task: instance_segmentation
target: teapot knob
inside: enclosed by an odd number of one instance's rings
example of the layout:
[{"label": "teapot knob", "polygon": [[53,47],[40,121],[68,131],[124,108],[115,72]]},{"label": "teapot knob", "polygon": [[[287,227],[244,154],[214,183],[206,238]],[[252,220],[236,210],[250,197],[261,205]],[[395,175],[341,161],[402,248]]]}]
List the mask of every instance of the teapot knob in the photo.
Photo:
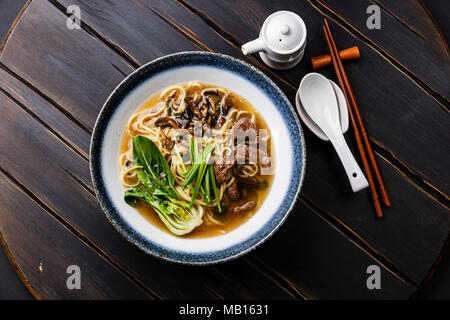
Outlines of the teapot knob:
[{"label": "teapot knob", "polygon": [[284,36],[285,35],[289,34],[290,30],[290,29],[288,25],[283,25],[281,28],[281,32]]}]

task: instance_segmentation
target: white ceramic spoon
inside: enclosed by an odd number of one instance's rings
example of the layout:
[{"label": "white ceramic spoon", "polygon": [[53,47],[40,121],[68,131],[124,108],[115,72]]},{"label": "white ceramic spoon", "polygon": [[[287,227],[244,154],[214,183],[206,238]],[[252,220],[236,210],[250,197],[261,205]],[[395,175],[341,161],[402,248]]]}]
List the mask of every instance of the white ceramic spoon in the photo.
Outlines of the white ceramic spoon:
[{"label": "white ceramic spoon", "polygon": [[[340,120],[340,125],[343,133],[347,132],[349,125],[349,119],[347,105],[344,94],[338,85],[331,80],[328,79],[330,82],[335,92],[339,110]],[[304,123],[316,136],[325,141],[329,141],[328,137],[327,137],[315,122],[311,120],[311,119],[305,111],[301,103],[300,94],[300,90],[298,90],[296,96],[296,107],[300,117]]]},{"label": "white ceramic spoon", "polygon": [[308,115],[329,139],[336,151],[344,167],[353,191],[356,192],[368,187],[369,185],[364,175],[352,154],[344,138],[340,124],[338,107],[335,93],[332,86],[327,78],[317,73],[309,73],[302,79],[299,90],[300,98],[305,111]]}]

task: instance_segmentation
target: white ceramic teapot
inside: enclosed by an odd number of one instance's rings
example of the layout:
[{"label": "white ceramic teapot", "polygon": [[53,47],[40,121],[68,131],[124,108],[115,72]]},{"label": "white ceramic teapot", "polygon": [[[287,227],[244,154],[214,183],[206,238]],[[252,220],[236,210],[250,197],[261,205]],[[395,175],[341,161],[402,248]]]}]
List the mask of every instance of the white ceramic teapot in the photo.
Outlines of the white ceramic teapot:
[{"label": "white ceramic teapot", "polygon": [[288,11],[279,11],[270,15],[265,21],[261,29],[259,38],[243,45],[241,49],[245,55],[260,52],[261,59],[270,67],[276,69],[288,69],[294,67],[302,58],[304,54],[306,43],[306,27],[302,19],[295,13]]}]

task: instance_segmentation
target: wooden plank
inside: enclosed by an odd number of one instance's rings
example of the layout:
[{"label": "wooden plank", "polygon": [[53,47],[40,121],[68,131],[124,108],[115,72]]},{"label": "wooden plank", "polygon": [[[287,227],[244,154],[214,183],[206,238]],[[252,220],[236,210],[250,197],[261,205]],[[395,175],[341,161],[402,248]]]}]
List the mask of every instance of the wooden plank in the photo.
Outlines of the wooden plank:
[{"label": "wooden plank", "polygon": [[[411,83],[394,68],[365,45],[361,43],[364,61],[360,64],[350,64],[348,72],[354,78],[364,78],[368,80],[355,82],[355,92],[365,92],[364,96],[357,97],[361,105],[365,107],[362,111],[365,118],[373,141],[380,147],[393,155],[400,163],[413,172],[424,185],[431,184],[441,190],[440,197],[448,199],[449,182],[445,159],[437,161],[442,148],[450,149],[444,138],[449,134],[447,112],[440,107],[436,101]],[[147,1],[143,4],[164,18],[175,27],[203,47],[242,58],[239,48],[235,44],[228,42],[197,16],[177,2]],[[217,25],[224,29],[230,39],[236,39],[238,46],[251,39],[264,20],[265,15],[269,14],[266,7],[249,1],[244,4],[226,5],[209,1],[198,8],[207,18],[209,12],[219,11],[223,14],[214,17]],[[97,16],[112,15],[113,10],[104,6],[102,10],[91,8],[82,2],[76,3],[81,6],[86,14],[85,19],[111,41],[136,58],[140,62],[155,58],[139,46],[129,45],[127,38],[142,30],[130,31],[128,36],[109,32],[102,19],[96,19]],[[298,83],[302,75],[310,70],[309,63],[303,63],[291,71],[284,73],[294,84]],[[319,27],[321,23],[317,13],[307,4],[301,11],[311,18],[307,24]],[[308,50],[312,45],[317,53],[326,50],[320,35],[309,35],[313,39],[308,39]],[[293,101],[294,90],[275,77],[277,82]],[[232,22],[236,19],[242,20],[242,23],[250,23],[242,29]],[[417,140],[421,145],[421,149],[413,144],[403,144],[404,140],[412,141]],[[154,15],[146,8],[147,20],[155,19]],[[332,70],[324,70],[325,75],[335,78]],[[144,38],[151,39],[152,34],[148,32],[142,34]],[[61,4],[68,5],[70,1],[60,0]],[[434,155],[429,157],[422,157],[423,153]],[[398,92],[397,86],[407,89]],[[370,83],[383,83],[374,87]],[[266,70],[273,78],[275,73]],[[356,39],[348,39],[349,45]],[[122,14],[116,19],[124,19]],[[257,24],[250,22],[259,20]],[[393,130],[399,131],[392,135]],[[252,58],[251,62],[258,61]],[[248,33],[251,28],[255,29]],[[368,55],[372,56],[365,60]],[[426,105],[427,111],[423,110]]]},{"label": "wooden plank", "polygon": [[[89,188],[89,176],[87,172],[83,175],[82,173],[80,174],[81,169],[78,169],[75,165],[75,170],[72,168],[66,168],[67,171],[70,172],[73,177],[75,177]],[[65,214],[69,214],[70,212],[66,213],[70,207],[68,203],[65,208],[61,208],[61,204],[57,203],[60,199],[49,199],[52,198],[48,195],[43,195],[42,197],[46,196],[49,200],[47,201],[52,201],[53,205],[55,205],[55,207],[59,207],[58,212],[62,212]],[[81,62],[76,71],[82,74],[87,74],[82,78],[88,78],[87,75],[91,77],[95,77],[95,73],[92,73],[90,69],[84,69],[83,65]],[[101,97],[103,94],[102,92],[91,92],[91,94],[90,98],[95,102],[101,103]],[[342,247],[343,249],[347,246],[345,241],[343,240],[336,242],[336,248]],[[85,217],[69,217],[71,218],[67,220],[69,221],[73,221],[71,219],[78,221],[77,225],[85,222],[81,221]],[[316,231],[319,233],[326,232],[324,233],[330,232],[330,227],[325,227],[322,229]],[[338,174],[337,178],[336,176],[323,176],[322,178],[324,182],[328,178],[332,178],[336,179],[336,178],[340,179],[341,178]],[[359,262],[355,262],[356,266],[354,267],[356,270],[360,270],[362,268]],[[41,194],[46,193],[45,189],[44,191],[40,190],[37,186],[33,187],[39,191],[35,191]],[[113,68],[109,66],[108,69],[101,71],[107,73],[112,71]],[[92,230],[92,225],[88,225],[86,229],[90,231],[89,234],[95,230]],[[370,210],[370,206],[367,202],[365,208],[364,206],[362,210]],[[432,257],[435,251],[434,249],[429,252],[426,254]],[[83,43],[74,43],[78,46],[83,47]],[[91,101],[89,105],[89,106],[95,108],[95,103],[94,105]],[[55,94],[53,94],[52,99],[56,101],[55,98],[56,100]],[[317,267],[327,268],[326,267],[328,266],[321,265]],[[348,201],[348,198],[344,199],[341,199],[341,201]],[[72,70],[68,69],[66,72],[71,72],[75,70]],[[342,182],[344,180],[334,180],[338,182]],[[74,211],[73,204],[70,210]],[[94,237],[101,237],[98,235],[94,234]],[[56,186],[55,189],[61,188],[60,187],[60,186]],[[43,86],[46,86],[46,83],[42,83]],[[325,162],[325,170],[326,172],[326,167],[327,165]],[[234,292],[228,296],[233,296]],[[421,266],[419,267],[425,269],[425,267]],[[242,281],[242,283],[247,283],[246,281]],[[79,212],[79,210],[75,210],[75,212]],[[55,67],[54,71],[58,70]],[[11,38],[10,41],[14,39],[14,38]],[[16,173],[20,175],[20,172]],[[29,178],[27,177],[23,177],[27,179]],[[160,270],[163,270],[162,266]],[[349,283],[349,286],[353,284]],[[119,260],[122,261],[127,261],[125,260]],[[321,171],[319,169],[318,173]],[[13,32],[13,37],[14,37],[14,33]],[[311,139],[309,138],[307,137],[307,139]],[[292,276],[294,275],[290,275],[288,276]],[[153,289],[153,285],[152,283],[152,287]],[[28,77],[27,74],[26,77]],[[29,183],[26,184],[29,185]],[[80,193],[79,190],[78,193]],[[94,242],[97,243],[97,241]],[[329,280],[332,281],[332,279]],[[33,1],[36,2],[38,1]],[[112,8],[107,8],[110,9]],[[16,29],[15,32],[17,31]],[[39,44],[34,44],[37,45]],[[6,50],[8,49],[7,47]],[[235,276],[234,274],[233,277]],[[100,87],[99,90],[100,91]]]},{"label": "wooden plank", "polygon": [[[365,192],[355,195],[349,193],[344,182],[346,178],[339,165],[338,159],[331,147],[319,141],[306,131],[308,151],[308,172],[303,191],[303,195],[321,207],[352,233],[355,233],[375,251],[381,254],[418,282],[426,275],[431,264],[437,256],[448,231],[448,216],[443,208],[415,187],[383,158],[378,159],[383,169],[383,174],[389,182],[390,191],[398,198],[400,203],[394,204],[394,208],[386,212],[395,218],[389,218],[389,223],[380,223],[370,215],[362,215],[362,212],[372,213],[371,205]],[[364,116],[370,126],[369,132],[381,133],[383,137],[391,135],[394,129],[398,137],[389,137],[397,150],[402,149],[404,136],[402,131],[409,122],[414,122],[416,126],[410,133],[415,135],[421,145],[430,153],[432,148],[439,160],[438,151],[446,147],[444,132],[448,131],[442,118],[446,113],[439,107],[430,106],[436,113],[429,115],[420,109],[434,100],[412,85],[414,95],[410,97],[414,101],[414,110],[408,110],[408,116],[403,115],[401,120],[402,128],[397,130],[386,126],[385,122],[394,121],[399,116],[400,110],[388,110],[383,116],[373,107],[370,114]],[[261,23],[264,19],[265,6],[248,1],[244,4],[216,3],[210,1],[195,9],[222,13],[213,17],[222,19],[220,24],[250,37],[248,31],[258,15]],[[150,1],[150,6],[157,12],[179,26],[180,30],[187,29],[194,34],[201,35],[200,40],[207,46],[215,45],[215,50],[220,49],[218,43],[221,38],[202,21],[185,7],[173,2]],[[403,106],[394,93],[386,95],[382,93],[386,88],[367,88],[372,83],[377,83],[377,78],[383,78],[387,68],[383,68],[377,73],[379,63],[385,65],[379,58],[376,63],[370,63],[366,70],[372,69],[371,77],[373,82],[357,82],[365,85],[355,92],[364,92],[369,95],[360,103],[371,102],[371,98],[382,102],[382,106],[396,105]],[[421,163],[421,169],[439,162],[439,167],[443,167],[445,160],[441,163],[434,158],[423,157],[423,150],[416,150],[416,145],[407,146],[415,154],[409,154],[406,159],[417,158]],[[414,233],[423,234],[436,229],[436,238],[425,241],[414,239]],[[309,68],[302,64],[289,73],[292,77],[294,70],[298,79]],[[307,24],[320,22],[319,18],[312,19],[313,15],[318,15],[309,7],[310,11],[305,12],[306,17],[311,19]],[[355,62],[353,70],[355,79],[368,78],[365,74],[357,68]],[[428,218],[426,210],[421,211],[416,208],[432,208],[436,218]],[[321,39],[308,40],[311,46],[320,47]],[[243,29],[233,24],[236,19],[247,25]],[[408,240],[395,237],[397,233],[408,235]],[[409,206],[409,198],[419,202]],[[446,171],[433,172],[436,177]],[[292,101],[293,91],[287,91]],[[430,221],[428,225],[422,223],[423,219]],[[222,41],[224,48],[231,44]],[[404,246],[409,247],[411,243],[411,250],[404,250]],[[327,70],[328,76],[332,76],[332,71]],[[399,72],[390,69],[390,74]],[[369,54],[371,50],[363,45]],[[365,66],[372,60],[364,61]],[[416,136],[420,130],[420,139]],[[433,128],[431,134],[429,128]]]},{"label": "wooden plank", "polygon": [[[0,148],[1,152],[0,165],[27,188],[65,222],[79,232],[79,236],[88,238],[92,245],[101,250],[119,266],[131,270],[132,274],[157,291],[162,298],[217,298],[216,293],[224,297],[242,297],[265,298],[275,297],[286,298],[292,297],[275,283],[266,280],[264,275],[243,263],[239,264],[241,274],[251,282],[229,287],[224,284],[244,279],[221,280],[212,268],[191,268],[164,262],[147,255],[129,243],[115,231],[99,208],[96,200],[90,190],[88,163],[49,132],[38,122],[0,93],[0,96],[9,102],[1,107],[5,114],[1,131]],[[232,279],[235,271],[230,264],[231,275],[226,268],[222,272]]]},{"label": "wooden plank", "polygon": [[[446,170],[448,159],[442,158],[441,153],[450,154],[450,145],[445,141],[450,132],[450,123],[447,110],[437,101],[398,69],[387,61],[363,41],[355,37],[332,21],[328,21],[339,48],[346,48],[357,45],[362,53],[359,61],[346,64],[346,69],[369,134],[376,146],[383,149],[397,159],[420,180],[439,190],[443,198],[448,199],[450,192],[450,173]],[[303,18],[308,29],[307,45],[304,60],[296,67],[287,72],[277,72],[289,81],[296,88],[304,74],[313,71],[308,58],[328,51],[322,30],[323,16],[306,1],[292,1],[288,0],[274,1],[265,0],[259,1],[251,0],[243,2],[235,0],[226,2],[216,1],[203,2],[199,0],[188,0],[186,4],[212,26],[219,29],[238,46],[256,38],[266,17],[273,12],[280,10],[289,10],[299,13]],[[332,79],[336,79],[333,67],[319,70],[324,75]],[[155,1],[165,14],[176,15],[172,8]],[[186,27],[193,28],[194,23],[189,20],[184,20]],[[288,92],[288,97],[294,102],[295,91]],[[417,143],[404,143],[404,141],[413,141]],[[360,15],[364,16],[365,9]],[[237,25],[234,21],[241,21]],[[220,16],[214,13],[221,12]]]},{"label": "wooden plank", "polygon": [[[324,299],[407,299],[413,286],[404,282],[382,267],[382,263],[367,255],[361,258],[360,253],[361,249],[348,242],[346,247],[341,247],[339,251],[335,250],[334,243],[339,242],[346,237],[335,230],[325,233],[317,233],[324,221],[317,213],[309,214],[315,210],[303,201],[299,201],[287,223],[283,225],[274,237],[259,249],[255,253],[270,268],[288,276],[289,281],[308,297]],[[368,290],[366,284],[368,276],[366,270],[369,265],[380,265],[382,284],[381,290]],[[280,250],[284,246],[289,250]],[[398,282],[403,284],[399,289]],[[358,260],[358,266],[353,262]],[[350,288],[349,283],[353,284]]]},{"label": "wooden plank", "polygon": [[[232,289],[222,289],[218,290],[206,283],[204,290],[215,295],[217,297],[231,298],[239,296],[248,298],[255,297],[255,291],[258,297],[276,297],[278,298],[289,297],[289,294],[284,293],[278,289],[270,285],[273,282],[262,281],[260,276],[255,272],[254,265],[250,268],[244,263],[240,260],[213,268],[211,268],[213,274],[220,274],[223,279]],[[33,191],[37,193],[40,198],[46,199],[46,202],[51,203],[53,207],[58,208],[58,213],[63,212],[65,220],[78,222],[76,226],[78,230],[85,230],[78,225],[83,224],[67,213],[69,209],[68,205],[61,206],[57,190],[61,188],[61,184],[57,186],[50,187],[51,191],[40,191],[37,187],[33,187]],[[89,188],[87,166],[85,174],[81,174],[78,169],[67,166],[65,169],[71,176],[76,178]],[[19,170],[13,170],[14,174],[17,174],[26,181],[26,185],[31,187],[35,184],[28,180],[24,172],[20,173]],[[347,248],[348,244],[346,239],[340,239],[337,242],[339,247]],[[326,228],[322,230],[317,228],[316,231],[320,233],[329,233],[331,228],[325,224],[321,226]],[[91,219],[88,224],[95,226],[98,234],[98,222]],[[69,184],[73,184],[69,178],[63,182],[67,189]],[[399,280],[395,285],[399,286],[400,290],[405,290],[404,286]],[[71,212],[79,212],[81,208],[71,206]],[[362,268],[358,261],[353,268],[357,270]],[[52,170],[62,174],[62,171],[52,165]],[[365,254],[358,249],[355,249],[364,257],[362,261],[366,262]],[[14,157],[26,157],[26,155],[22,154],[15,154]],[[61,150],[56,151],[60,156],[65,153]],[[411,293],[413,288],[406,286],[407,290]],[[78,192],[77,197],[82,199],[80,192]],[[212,276],[208,276],[212,281],[216,281]],[[271,274],[270,277],[279,277],[275,274]],[[317,268],[324,268],[328,265],[324,265]],[[30,133],[34,135],[40,136],[36,133]],[[315,245],[320,247],[320,242]],[[77,191],[71,190],[71,194]],[[89,232],[95,232],[91,228]],[[56,153],[51,155],[56,157]],[[36,160],[40,164],[40,159]],[[112,242],[109,238],[108,243]],[[81,211],[86,211],[86,209],[82,209]],[[353,269],[350,267],[349,272]],[[52,143],[53,147],[56,143]],[[8,164],[8,168],[12,167]],[[239,295],[235,294],[239,291]],[[19,91],[16,88],[15,92]]]},{"label": "wooden plank", "polygon": [[[66,17],[46,1],[37,0],[31,3],[14,29],[9,39],[14,38],[3,50],[0,61],[8,65],[11,61],[10,69],[33,84],[38,84],[39,88],[44,94],[53,98],[55,102],[64,107],[72,116],[86,127],[92,128],[102,103],[90,100],[93,93],[102,92],[104,101],[108,96],[108,92],[112,91],[125,75],[130,73],[132,69],[126,62],[105,46],[100,44],[88,34],[82,30],[69,30],[66,26]],[[109,74],[98,72],[96,77],[92,78],[89,74],[83,74],[76,71],[81,63],[89,70],[110,70]],[[29,61],[38,59],[40,64],[28,65]],[[84,46],[77,46],[72,44],[82,41]],[[59,73],[52,73],[53,68],[58,68]],[[107,88],[107,90],[99,90],[99,88]],[[25,23],[20,23],[25,19]]]},{"label": "wooden plank", "polygon": [[[79,299],[146,299],[151,298],[115,268],[95,253],[40,207],[27,195],[16,187],[4,173],[0,171],[0,225],[1,233],[9,251],[12,255],[17,268],[24,274],[31,285],[30,289],[37,297],[48,299],[74,298]],[[66,272],[69,265],[79,265],[81,272],[81,290],[69,290],[66,283],[69,276]],[[0,92],[0,99],[2,99],[2,115],[18,107]],[[2,153],[5,153],[6,149],[2,140],[1,147]],[[2,135],[7,134],[2,125]]]},{"label": "wooden plank", "polygon": [[[426,1],[404,0],[406,1],[392,3],[387,0],[377,0],[374,2],[383,7],[382,9],[407,27],[415,31],[428,41],[433,42],[440,42],[442,46],[445,40],[440,33],[438,27],[433,20],[435,19],[432,13],[437,14],[437,12],[427,12],[426,4],[430,4],[430,1],[424,0]],[[439,7],[443,9],[443,6]]]},{"label": "wooden plank", "polygon": [[[315,147],[308,143],[312,151],[308,153],[308,172],[305,178],[303,193],[304,197],[320,208],[325,215],[329,216],[350,233],[354,235],[376,253],[382,256],[418,284],[423,280],[440,251],[450,231],[450,219],[449,210],[422,191],[400,171],[391,165],[383,158],[376,154],[379,164],[386,182],[389,187],[393,207],[384,211],[386,216],[382,219],[376,218],[367,195],[363,192],[354,194],[343,183],[346,177],[344,172],[339,168],[340,164],[331,145],[326,148],[322,146]],[[352,147],[353,153],[357,153],[357,149]]]},{"label": "wooden plank", "polygon": [[[89,229],[87,230],[93,234],[96,233],[95,229],[97,228],[95,225],[88,222],[90,218],[89,214],[93,214],[88,211],[98,211],[98,207],[94,197],[91,195],[89,195],[87,204],[79,205],[85,207],[81,208],[73,209],[73,207],[70,207],[70,202],[75,200],[68,200],[62,207],[60,202],[58,203],[59,207],[66,213],[66,210],[76,218],[76,222],[80,222],[84,218],[83,223],[89,224]],[[66,176],[66,182],[73,184],[79,182],[85,188],[89,190],[90,188],[90,179],[89,172],[87,166],[87,162],[81,165],[84,171],[82,175],[80,172],[80,166],[76,165],[74,169],[70,171],[63,164],[55,169],[58,173]],[[288,298],[292,296],[287,293],[274,282],[268,282],[267,285],[262,285],[266,290],[266,292],[255,290],[254,291],[252,285],[248,286],[248,290],[256,297],[264,297],[268,298],[274,295],[281,297]],[[244,264],[241,268],[243,274],[248,273],[249,275],[248,279],[255,279],[254,283],[258,283],[261,278],[265,279],[265,276],[256,270],[250,268]],[[198,287],[198,290],[191,290],[191,292],[187,293],[187,286],[185,291],[181,290],[181,294],[190,294],[190,297],[211,297],[211,290],[206,290],[205,288],[196,286]],[[166,285],[167,289],[163,290],[164,295],[167,291],[167,297],[180,298],[179,293],[180,295],[179,289],[175,290],[169,286]],[[56,191],[57,190],[61,190],[59,186],[54,189],[50,188],[46,194],[46,201],[50,201],[49,198],[52,198],[52,201],[59,201],[57,193],[53,194],[50,190]],[[240,292],[233,294],[234,290],[238,290],[239,286],[234,287],[223,291],[221,294],[225,296],[230,295],[237,297],[241,294]],[[113,230],[101,213],[97,215],[101,218],[102,223],[106,226],[107,230]],[[9,88],[9,92],[14,92],[21,89],[11,89],[10,79],[9,78],[6,84]],[[87,214],[85,217],[74,214],[80,210],[81,210]],[[20,97],[14,97],[18,101],[22,101],[30,97],[26,96],[22,96]],[[114,70],[113,67],[109,66],[109,70],[104,70],[106,74]],[[70,186],[78,190],[73,192],[79,193],[79,186]],[[148,270],[148,265],[143,265],[141,270]],[[109,243],[110,239],[108,239],[109,248],[115,248],[113,244]],[[35,4],[34,2],[30,8],[34,11],[34,6],[43,4]],[[156,281],[161,281],[160,285],[163,286],[165,285],[161,282],[165,279],[156,279]],[[55,10],[54,14],[57,15],[60,13],[52,7],[49,7]],[[161,267],[161,268],[165,268],[163,263],[157,265]],[[241,288],[242,294],[247,294],[243,288]],[[75,157],[73,163],[80,161]],[[52,106],[50,109],[47,113],[51,114]],[[58,127],[50,127],[55,131]],[[116,237],[122,240],[121,237],[115,234]],[[183,272],[178,272],[182,278]],[[192,275],[193,279],[192,280],[193,282],[196,276]],[[124,257],[122,261],[128,261]],[[26,104],[29,102],[21,102],[20,103]],[[71,169],[70,165],[64,164]],[[60,136],[64,139],[64,134]],[[201,274],[200,269],[197,274]],[[83,136],[83,131],[80,135]],[[52,125],[51,121],[48,122]],[[47,5],[44,2],[43,5]],[[85,149],[84,152],[88,152]],[[135,257],[134,260],[138,260]],[[152,275],[146,275],[149,277]],[[212,286],[214,290],[215,286]],[[38,181],[33,181],[36,183]],[[169,277],[169,274],[166,275]],[[82,64],[80,61],[80,65]],[[266,283],[262,281],[260,282]]]},{"label": "wooden plank", "polygon": [[[227,42],[195,16],[184,10],[180,12],[180,4],[174,1],[138,1],[130,0],[126,2],[117,0],[110,1],[110,5],[92,6],[91,2],[80,0],[54,0],[53,2],[65,12],[66,8],[70,5],[78,5],[83,12],[83,20],[89,27],[94,29],[106,41],[116,47],[131,60],[140,65],[166,54],[182,51],[201,50],[217,51],[226,54],[242,58],[239,48]],[[257,60],[250,57],[248,61],[253,63],[269,72],[272,76],[277,77],[276,73]],[[121,21],[128,18],[127,28],[122,28],[117,32],[114,21]],[[166,7],[174,9],[174,16],[159,11],[159,6]],[[199,21],[194,27],[177,23],[178,21],[191,20],[195,23]],[[280,81],[280,87],[286,90],[290,85],[278,77]],[[159,39],[162,34],[172,41],[165,41],[161,46]],[[145,26],[149,20],[153,27]],[[155,34],[158,41],[153,41]],[[135,45],[143,41],[143,45]],[[167,48],[162,52],[159,48]],[[144,26],[140,25],[144,20]],[[152,45],[158,42],[158,46]],[[182,17],[177,16],[181,13]],[[148,47],[149,42],[152,46]]]},{"label": "wooden plank", "polygon": [[31,115],[48,127],[53,133],[65,141],[67,145],[73,148],[82,156],[87,159],[90,142],[90,133],[79,126],[71,119],[65,109],[58,109],[52,104],[47,103],[45,99],[27,86],[23,85],[20,81],[4,70],[0,68],[0,77],[2,85],[0,91],[11,98],[16,99],[16,103],[19,105]]},{"label": "wooden plank", "polygon": [[[77,1],[51,1],[57,4],[61,4],[66,8],[70,5],[76,5],[80,7],[83,21],[87,23],[104,38],[111,40],[111,44],[126,54],[131,48],[135,48],[132,58],[137,64],[142,64],[161,56],[180,51],[180,47],[187,51],[198,50],[199,48],[186,38],[181,36],[172,28],[151,12],[151,10],[141,1],[113,1],[106,5],[103,1],[75,0]],[[115,37],[123,40],[119,42],[114,41]],[[92,20],[96,22],[91,25]]]},{"label": "wooden plank", "polygon": [[[10,183],[4,175],[0,172],[0,209],[2,213],[0,217],[0,227],[9,251],[13,255],[15,264],[26,277],[27,281],[31,284],[29,288],[39,299],[147,299],[151,298],[117,270],[97,255],[50,217],[39,207]],[[80,266],[80,289],[69,290],[66,283],[69,276],[66,269],[72,265]]]},{"label": "wooden plank", "polygon": [[[383,0],[371,1],[367,0],[355,2],[351,0],[336,1],[324,0],[315,0],[336,15],[357,32],[379,47],[386,55],[390,56],[424,82],[433,90],[448,100],[450,99],[450,90],[448,86],[450,79],[450,63],[448,52],[443,39],[424,9],[418,1],[409,0],[403,1],[389,1]],[[375,4],[380,7],[381,29],[377,30],[371,30],[366,27],[366,20],[368,16],[365,11],[369,6]]]},{"label": "wooden plank", "polygon": [[[2,274],[2,280],[0,283],[0,300],[34,300],[34,297],[24,284],[22,280],[19,276],[16,268],[11,261],[12,261],[12,256],[8,253],[6,245],[2,246],[2,251],[0,255],[0,274]],[[3,244],[6,242],[1,241]],[[0,240],[1,240],[1,233],[0,235]]]},{"label": "wooden plank", "polygon": [[[66,222],[71,224],[78,233],[103,250],[108,257],[130,271],[133,277],[148,285],[159,296],[170,298],[204,298],[209,297],[229,299],[244,298],[287,299],[293,295],[276,284],[279,278],[285,277],[275,272],[258,271],[261,263],[247,263],[248,258],[244,258],[214,267],[187,267],[160,261],[148,256],[127,242],[112,228],[98,208],[93,196],[72,179],[75,177],[89,188],[87,180],[89,175],[88,166],[78,155],[45,130],[41,124],[19,108],[9,103],[3,107],[5,114],[5,125],[0,133],[0,166],[6,170],[22,184]],[[293,214],[301,221],[294,220],[296,226],[300,222],[301,228],[288,232],[284,231],[285,235],[295,240],[291,246],[295,248],[299,244],[307,244],[312,250],[298,255],[298,264],[305,260],[316,266],[305,273],[288,274],[294,292],[301,297],[305,278],[321,280],[332,286],[338,274],[327,273],[330,264],[334,263],[339,267],[339,277],[351,279],[347,282],[342,283],[340,297],[345,299],[354,288],[364,284],[360,278],[351,277],[354,273],[362,272],[371,264],[379,263],[335,230],[304,205],[300,205]],[[391,290],[385,292],[384,297],[405,298],[412,294],[416,287],[401,281],[382,266],[383,280]],[[289,262],[279,258],[274,260],[268,256],[259,256],[258,251],[251,255],[273,270],[278,270],[280,265]],[[335,252],[351,252],[351,262],[345,261],[345,265],[328,259],[328,250]],[[325,297],[326,285],[322,283],[319,291],[314,284],[308,287],[308,298],[318,298]],[[377,298],[377,293],[370,290],[360,291],[361,298]],[[334,239],[328,243],[321,241],[320,235]],[[313,230],[317,237],[311,240],[308,230]],[[34,161],[21,161],[18,165],[14,159],[30,159]],[[286,243],[277,241],[276,251]],[[45,174],[35,174],[36,167]],[[9,145],[7,155],[3,150]],[[13,147],[10,138],[15,140]]]}]

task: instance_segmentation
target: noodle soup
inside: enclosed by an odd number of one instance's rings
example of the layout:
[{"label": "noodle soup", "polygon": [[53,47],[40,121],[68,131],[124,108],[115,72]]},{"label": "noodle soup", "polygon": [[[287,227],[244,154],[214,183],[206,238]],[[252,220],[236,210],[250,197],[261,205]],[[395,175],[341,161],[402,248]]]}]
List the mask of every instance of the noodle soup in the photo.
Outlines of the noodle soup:
[{"label": "noodle soup", "polygon": [[[129,120],[122,137],[119,158],[119,167],[121,183],[138,201],[133,202],[138,212],[151,223],[162,230],[189,238],[200,238],[216,236],[227,233],[242,224],[255,214],[263,203],[272,185],[274,164],[270,131],[261,115],[246,99],[225,88],[214,85],[193,81],[164,89],[150,97],[137,110]],[[155,184],[159,184],[158,179],[147,183],[141,178],[153,175],[151,166],[146,167],[144,159],[136,159],[137,140],[133,139],[139,136],[149,139],[157,148],[167,164],[168,172],[159,173],[172,192],[161,192]],[[177,214],[171,215],[172,206],[167,210],[170,203],[178,205]],[[190,212],[193,216],[189,223],[185,223],[184,215],[191,219]],[[142,189],[146,195],[142,195]]]}]

